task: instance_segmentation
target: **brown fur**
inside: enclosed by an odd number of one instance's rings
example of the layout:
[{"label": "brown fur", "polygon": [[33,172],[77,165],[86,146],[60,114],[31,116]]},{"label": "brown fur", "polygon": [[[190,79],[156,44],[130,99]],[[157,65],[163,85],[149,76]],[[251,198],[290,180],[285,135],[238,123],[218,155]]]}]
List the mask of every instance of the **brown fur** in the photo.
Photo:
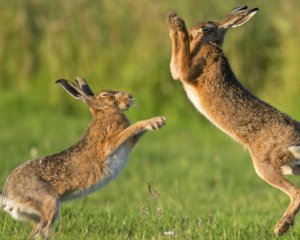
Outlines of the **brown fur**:
[{"label": "brown fur", "polygon": [[140,121],[131,125],[124,113],[133,103],[133,99],[131,95],[125,92],[106,90],[94,95],[90,90],[86,82],[81,78],[77,78],[77,82],[80,88],[64,79],[56,81],[68,92],[73,96],[85,102],[91,110],[93,117],[92,121],[79,141],[68,149],[56,154],[36,159],[25,163],[14,170],[8,177],[4,187],[1,199],[1,204],[11,215],[20,220],[33,220],[36,224],[32,234],[33,236],[40,235],[44,237],[48,237],[52,226],[59,212],[59,204],[62,200],[76,198],[90,193],[95,191],[117,176],[119,172],[126,163],[126,158],[129,153],[138,140],[146,131],[158,129],[165,124],[165,118],[161,117]]},{"label": "brown fur", "polygon": [[198,110],[202,113],[214,124],[233,138],[244,145],[250,152],[256,171],[260,177],[270,184],[286,193],[291,199],[290,205],[274,229],[275,235],[281,235],[293,224],[295,216],[300,207],[300,190],[287,180],[283,175],[283,169],[288,169],[291,174],[299,174],[300,167],[294,163],[297,158],[300,142],[300,124],[289,116],[256,97],[243,87],[234,75],[222,50],[222,45],[226,31],[232,27],[237,27],[248,21],[258,10],[241,7],[235,9],[219,22],[207,22],[201,23],[187,30],[183,20],[174,13],[170,13],[168,19],[172,46],[171,71],[173,78],[181,81],[190,99]]}]

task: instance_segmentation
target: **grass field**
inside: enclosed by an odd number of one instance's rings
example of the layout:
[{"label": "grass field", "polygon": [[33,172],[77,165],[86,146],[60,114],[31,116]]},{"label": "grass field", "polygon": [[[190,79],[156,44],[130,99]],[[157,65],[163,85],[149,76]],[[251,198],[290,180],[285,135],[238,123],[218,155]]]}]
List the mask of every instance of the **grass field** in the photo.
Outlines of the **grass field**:
[{"label": "grass field", "polygon": [[[256,175],[247,152],[238,144],[234,142],[217,129],[206,122],[198,113],[194,112],[183,117],[181,122],[173,120],[172,115],[166,115],[169,123],[162,130],[146,134],[133,151],[129,162],[123,173],[117,179],[100,191],[83,199],[67,202],[62,205],[60,217],[53,231],[53,239],[104,239],[275,239],[272,233],[273,226],[280,217],[289,202],[288,198],[259,179]],[[31,104],[20,98],[18,109],[10,109],[17,104],[8,98],[0,107],[5,114],[1,114],[0,137],[1,154],[0,185],[2,186],[9,171],[34,155],[46,155],[63,149],[77,140],[89,121],[89,112],[66,114],[59,109],[43,107],[43,102]],[[33,227],[27,223],[23,224],[14,220],[1,210],[0,239],[25,239]],[[293,232],[289,232],[281,239],[300,239],[299,220]],[[129,110],[128,115],[134,117],[138,111],[142,111],[140,107]],[[69,102],[82,106],[73,99]],[[186,101],[187,108],[193,107]],[[145,118],[152,117],[142,113]]]}]

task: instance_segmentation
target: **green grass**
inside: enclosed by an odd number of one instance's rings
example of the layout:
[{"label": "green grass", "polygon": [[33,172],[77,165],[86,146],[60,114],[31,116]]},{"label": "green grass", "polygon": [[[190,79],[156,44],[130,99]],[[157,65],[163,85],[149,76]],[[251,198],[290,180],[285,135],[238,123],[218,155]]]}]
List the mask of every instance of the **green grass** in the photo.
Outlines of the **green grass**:
[{"label": "green grass", "polygon": [[[132,152],[129,163],[121,175],[102,190],[87,197],[62,204],[61,214],[52,233],[54,239],[115,239],[270,239],[275,239],[272,229],[288,204],[288,198],[282,193],[266,184],[256,176],[248,153],[240,146],[207,122],[196,111],[177,121],[167,113],[168,122],[167,126],[156,132],[147,133]],[[0,185],[2,186],[9,172],[24,161],[30,158],[34,148],[40,156],[63,150],[77,140],[89,121],[89,114],[86,110],[83,114],[72,113],[68,115],[57,109],[42,107],[44,103],[27,104],[21,97],[18,102],[23,106],[13,111],[9,105],[15,105],[15,101],[7,100],[2,108],[0,131],[0,140],[1,152]],[[1,210],[0,239],[26,239],[31,230],[32,224],[16,222],[7,214]],[[300,235],[298,221],[293,232],[288,232],[282,239],[298,239]],[[141,110],[133,107],[128,114],[133,118]],[[173,236],[165,236],[167,231],[172,231]],[[193,107],[186,102],[188,109]],[[149,192],[149,183],[153,191]]]}]

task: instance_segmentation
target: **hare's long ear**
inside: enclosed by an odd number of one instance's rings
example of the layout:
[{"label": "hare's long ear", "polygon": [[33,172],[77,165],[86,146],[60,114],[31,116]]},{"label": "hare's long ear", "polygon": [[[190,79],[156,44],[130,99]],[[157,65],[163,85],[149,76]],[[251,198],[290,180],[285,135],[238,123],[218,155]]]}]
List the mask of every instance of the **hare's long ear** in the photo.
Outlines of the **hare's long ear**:
[{"label": "hare's long ear", "polygon": [[239,6],[231,10],[229,14],[227,15],[235,13],[239,11],[248,9],[248,7],[246,6]]},{"label": "hare's long ear", "polygon": [[234,9],[226,16],[220,21],[219,27],[228,30],[226,29],[237,27],[242,25],[248,21],[257,13],[259,9],[257,8],[252,9],[248,9],[247,6],[241,6]]},{"label": "hare's long ear", "polygon": [[90,96],[94,96],[94,93],[93,93],[85,79],[82,77],[76,77],[76,79],[75,79],[80,88],[88,95]]},{"label": "hare's long ear", "polygon": [[86,102],[88,98],[87,94],[82,90],[76,86],[76,85],[69,81],[64,79],[60,79],[56,81],[57,84],[61,86],[64,90],[72,96],[77,99],[80,99]]}]

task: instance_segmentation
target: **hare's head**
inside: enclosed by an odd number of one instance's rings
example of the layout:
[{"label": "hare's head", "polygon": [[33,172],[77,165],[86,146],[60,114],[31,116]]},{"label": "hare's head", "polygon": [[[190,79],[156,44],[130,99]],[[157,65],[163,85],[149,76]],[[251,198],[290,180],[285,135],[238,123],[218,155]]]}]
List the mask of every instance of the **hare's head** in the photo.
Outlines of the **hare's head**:
[{"label": "hare's head", "polygon": [[72,96],[83,101],[87,105],[94,116],[96,115],[99,110],[107,108],[113,108],[117,109],[121,111],[125,111],[129,109],[129,108],[134,102],[133,96],[126,92],[111,90],[104,90],[96,94],[94,94],[83,77],[77,77],[76,80],[77,86],[73,83],[69,81],[64,79],[60,79],[55,82],[58,84]]},{"label": "hare's head", "polygon": [[250,9],[246,6],[242,6],[234,9],[227,15],[223,19],[218,22],[209,21],[200,23],[188,29],[189,34],[190,38],[190,45],[195,47],[196,45],[205,43],[209,42],[214,43],[221,47],[226,33],[228,29],[240,26],[247,22],[258,10],[258,8]]},{"label": "hare's head", "polygon": [[129,107],[133,104],[134,100],[132,95],[126,92],[111,90],[104,90],[93,96],[96,101],[98,107],[100,108],[107,107],[116,108],[122,111],[125,111],[129,109]]}]

